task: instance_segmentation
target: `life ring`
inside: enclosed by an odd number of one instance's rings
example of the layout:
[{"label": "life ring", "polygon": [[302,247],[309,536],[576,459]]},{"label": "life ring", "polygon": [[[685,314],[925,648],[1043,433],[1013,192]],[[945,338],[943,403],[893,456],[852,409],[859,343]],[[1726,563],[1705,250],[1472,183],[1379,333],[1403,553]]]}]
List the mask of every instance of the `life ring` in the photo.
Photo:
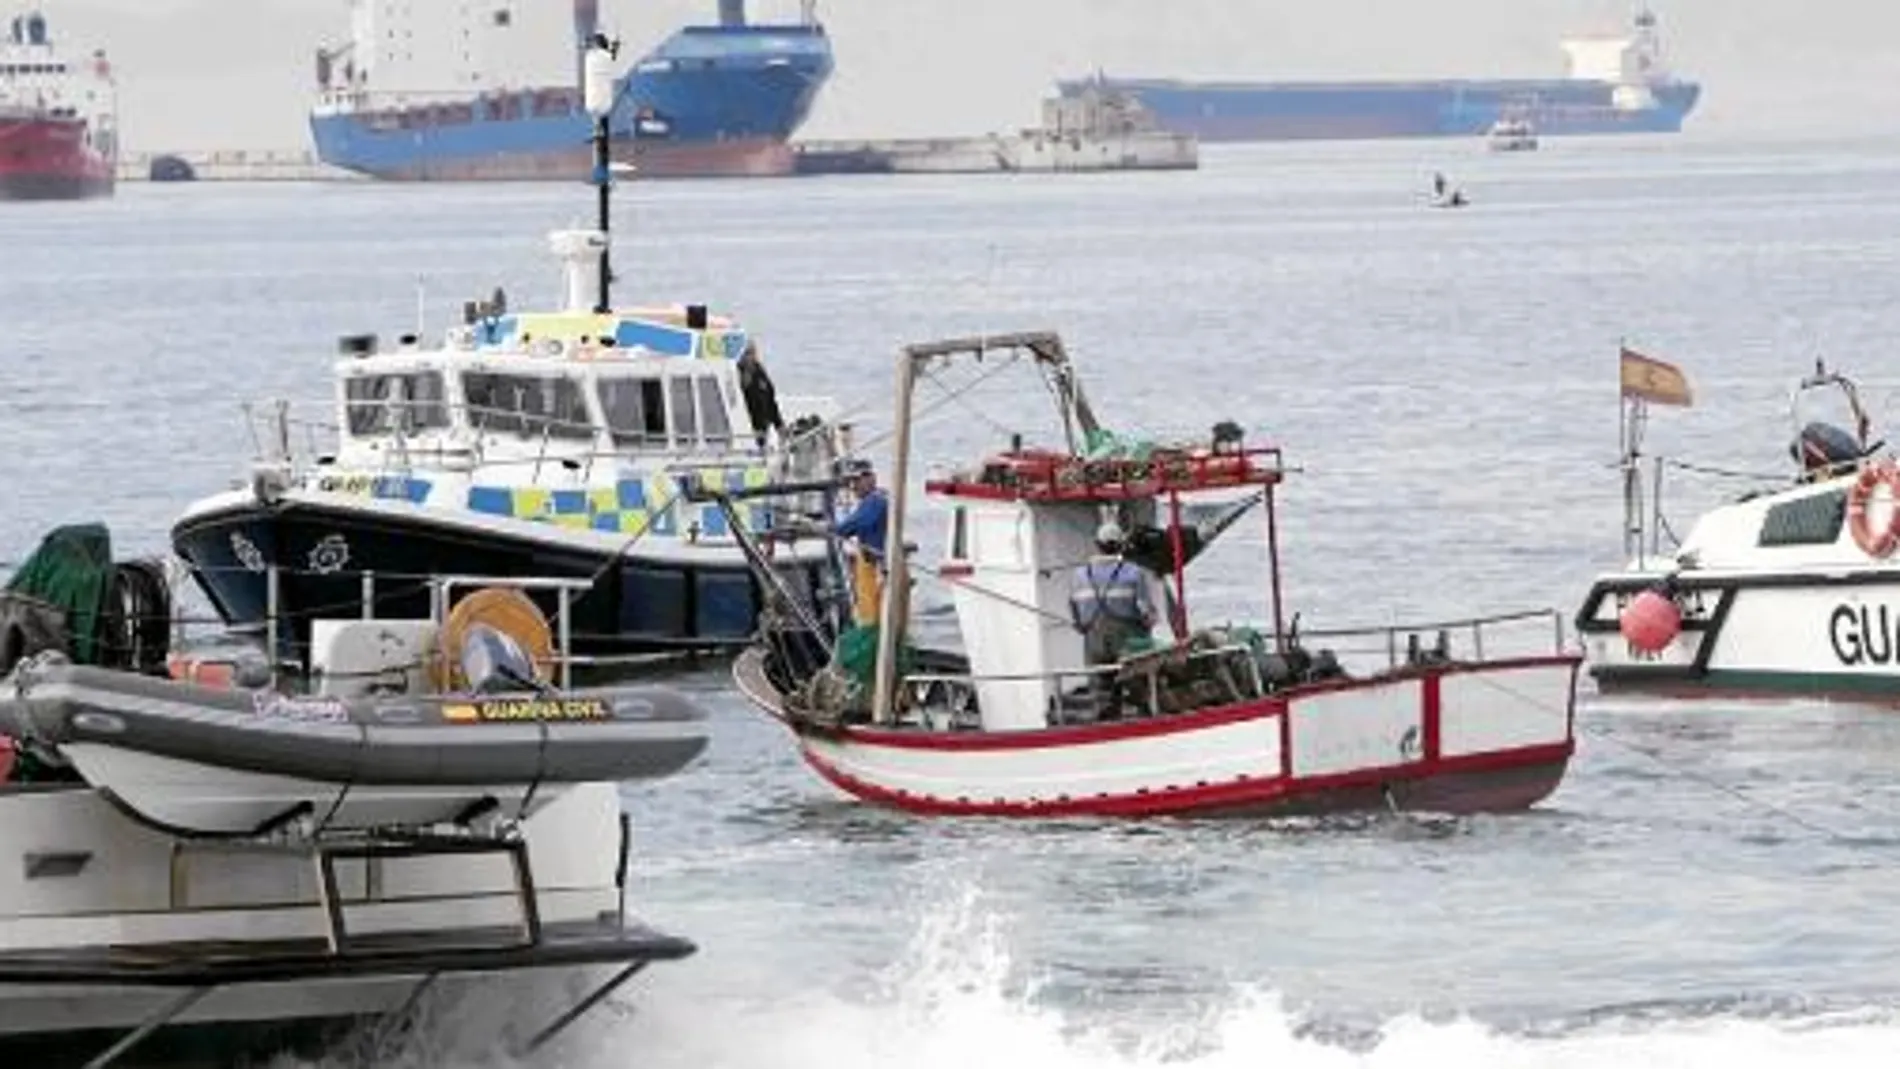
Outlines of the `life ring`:
[{"label": "life ring", "polygon": [[[1891,555],[1900,541],[1900,472],[1891,460],[1884,460],[1862,468],[1849,495],[1847,511],[1850,531],[1857,545],[1870,556],[1884,558]],[[1873,491],[1883,483],[1888,487],[1891,505],[1888,521],[1882,529],[1874,530],[1869,512]]]},{"label": "life ring", "polygon": [[173,653],[166,660],[166,672],[170,678],[177,681],[214,689],[228,690],[235,688],[236,667],[233,661]]}]

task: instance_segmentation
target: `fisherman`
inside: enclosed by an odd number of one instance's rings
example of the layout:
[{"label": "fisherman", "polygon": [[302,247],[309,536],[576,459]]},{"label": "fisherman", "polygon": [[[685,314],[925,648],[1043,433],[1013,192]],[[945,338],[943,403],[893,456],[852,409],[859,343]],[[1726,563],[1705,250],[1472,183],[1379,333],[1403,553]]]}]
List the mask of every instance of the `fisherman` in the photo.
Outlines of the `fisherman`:
[{"label": "fisherman", "polygon": [[1434,195],[1440,199],[1444,199],[1447,189],[1447,182],[1442,172],[1434,172]]},{"label": "fisherman", "polygon": [[845,485],[856,500],[856,505],[848,515],[834,524],[833,531],[838,537],[856,540],[857,547],[852,566],[853,611],[855,622],[861,626],[875,625],[878,621],[882,591],[889,523],[889,503],[887,493],[878,486],[874,467],[867,459],[848,460],[844,467]]},{"label": "fisherman", "polygon": [[741,393],[760,448],[766,447],[768,431],[776,431],[782,439],[784,432],[784,421],[776,399],[775,386],[759,358],[756,342],[748,339],[746,347],[737,364]]},{"label": "fisherman", "polygon": [[[1127,540],[1120,525],[1110,520],[1099,527],[1095,537],[1097,554],[1074,571],[1069,602],[1073,624],[1083,634],[1086,660],[1091,669],[1117,664],[1137,641],[1149,638],[1157,618],[1149,588],[1155,577],[1146,568],[1124,556]],[[1107,671],[1091,672],[1091,683],[1105,715],[1113,715],[1118,702],[1114,681]]]}]

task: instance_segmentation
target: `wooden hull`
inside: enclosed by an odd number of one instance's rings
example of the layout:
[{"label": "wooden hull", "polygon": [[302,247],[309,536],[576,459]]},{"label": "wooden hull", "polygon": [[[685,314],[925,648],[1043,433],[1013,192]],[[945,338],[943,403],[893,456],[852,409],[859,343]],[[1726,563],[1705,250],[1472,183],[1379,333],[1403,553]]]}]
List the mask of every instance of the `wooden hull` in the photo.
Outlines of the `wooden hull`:
[{"label": "wooden hull", "polygon": [[[1396,809],[1452,813],[1512,811],[1535,805],[1558,787],[1574,749],[1574,699],[1579,657],[1557,656],[1429,668],[1405,675],[1313,685],[1254,702],[1167,716],[1016,732],[954,731],[856,726],[826,729],[794,723],[803,757],[826,781],[860,800],[920,814],[972,816],[1244,816]],[[785,716],[757,650],[744,654],[735,670],[743,692],[769,711]]]}]

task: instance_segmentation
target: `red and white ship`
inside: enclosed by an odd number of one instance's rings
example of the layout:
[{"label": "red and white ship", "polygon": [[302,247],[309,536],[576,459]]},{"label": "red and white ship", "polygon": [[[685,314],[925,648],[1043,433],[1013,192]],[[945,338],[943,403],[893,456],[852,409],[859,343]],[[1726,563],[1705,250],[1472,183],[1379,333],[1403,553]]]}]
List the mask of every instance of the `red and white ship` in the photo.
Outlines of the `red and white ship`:
[{"label": "red and white ship", "polygon": [[[904,546],[912,396],[917,378],[967,356],[989,365],[1025,358],[1039,368],[1061,412],[1065,447],[1051,451],[1012,446],[975,467],[924,484],[949,511],[946,558],[933,572],[951,585],[961,651],[909,650],[909,571],[893,569],[876,626],[850,627],[823,595],[794,591],[770,569],[768,543],[749,549],[786,625],[741,656],[734,673],[743,693],[791,727],[806,762],[827,781],[857,799],[922,814],[1010,816],[1248,815],[1394,809],[1457,813],[1526,809],[1557,788],[1574,750],[1574,699],[1580,656],[1567,650],[1555,611],[1357,632],[1301,632],[1283,620],[1275,491],[1287,472],[1277,447],[1246,445],[1239,427],[1224,423],[1204,442],[1157,446],[1119,441],[1098,427],[1057,335],[1033,332],[909,346],[901,357],[888,546]],[[1125,650],[1118,663],[1090,666],[1068,607],[1073,572],[1090,557],[1097,527],[1111,520],[1129,534],[1123,558],[1143,564],[1167,620],[1151,649]],[[1187,567],[1221,532],[1259,505],[1266,517],[1268,614],[1258,627],[1193,625],[1188,610]],[[1535,643],[1510,656],[1495,626],[1512,620],[1544,622]],[[1333,640],[1367,639],[1337,652],[1304,645],[1320,635]],[[773,489],[707,494],[726,503]],[[1453,653],[1451,633],[1471,647]]]},{"label": "red and white ship", "polygon": [[12,17],[0,42],[0,200],[74,199],[112,194],[117,163],[116,103],[111,68],[102,50],[81,61],[68,60],[50,35],[46,17],[36,10]]}]

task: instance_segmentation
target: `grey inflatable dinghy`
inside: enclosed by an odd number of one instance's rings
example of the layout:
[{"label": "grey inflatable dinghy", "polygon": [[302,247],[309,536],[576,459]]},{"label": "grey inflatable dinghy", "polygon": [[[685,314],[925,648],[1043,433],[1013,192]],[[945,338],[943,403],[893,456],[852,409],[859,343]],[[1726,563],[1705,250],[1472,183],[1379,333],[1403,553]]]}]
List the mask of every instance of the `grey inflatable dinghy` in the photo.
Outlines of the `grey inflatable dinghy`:
[{"label": "grey inflatable dinghy", "polygon": [[594,695],[522,690],[513,693],[340,699],[218,688],[43,659],[25,663],[0,693],[0,732],[65,762],[101,794],[146,823],[181,836],[253,836],[308,818],[329,829],[465,823],[488,812],[523,818],[573,784],[663,777],[689,764],[707,745],[701,710],[678,692],[651,687]]}]

